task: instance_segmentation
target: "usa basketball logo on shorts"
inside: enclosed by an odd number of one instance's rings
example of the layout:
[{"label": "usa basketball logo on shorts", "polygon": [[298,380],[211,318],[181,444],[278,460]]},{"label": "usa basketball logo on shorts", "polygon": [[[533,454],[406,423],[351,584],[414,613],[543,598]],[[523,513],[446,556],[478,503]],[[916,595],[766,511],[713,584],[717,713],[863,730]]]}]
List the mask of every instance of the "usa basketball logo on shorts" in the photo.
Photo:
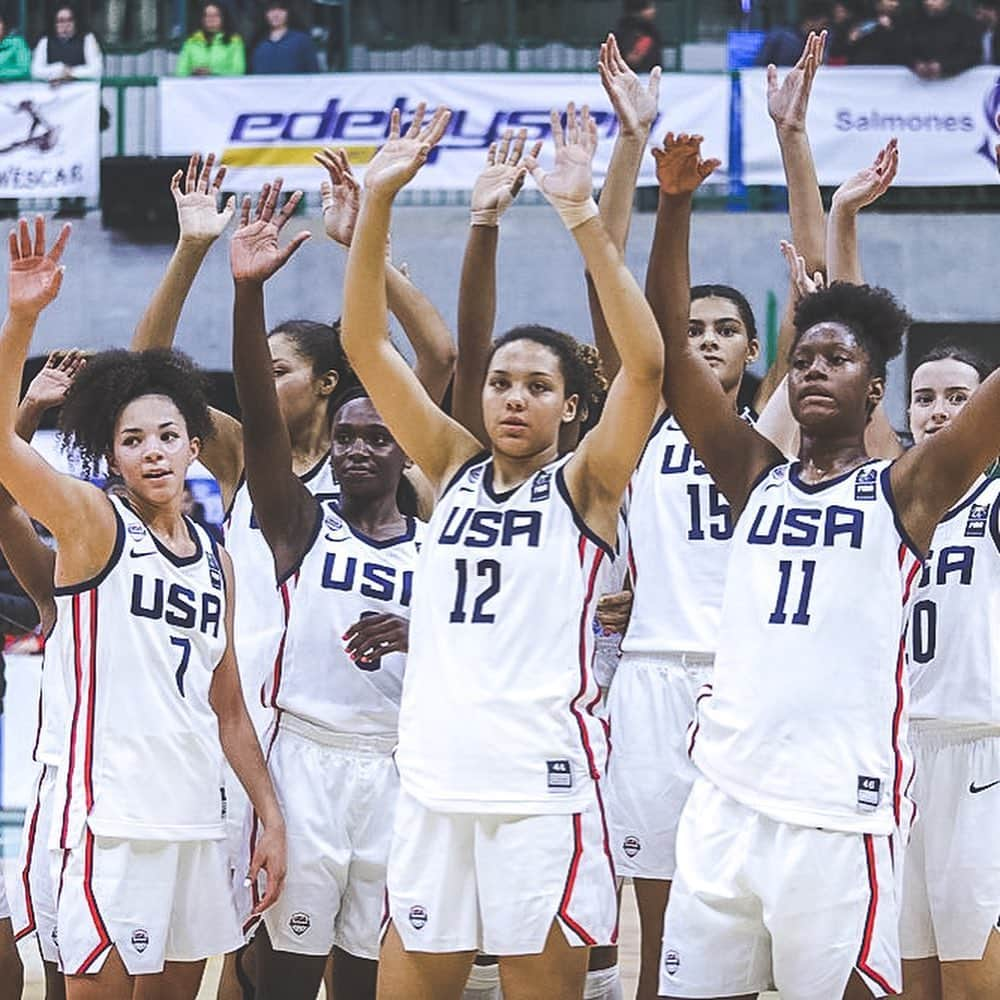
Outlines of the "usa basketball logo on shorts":
[{"label": "usa basketball logo on shorts", "polygon": [[989,516],[989,506],[981,504],[973,504],[970,509],[966,524],[965,533],[965,537],[972,538],[985,538]]},{"label": "usa basketball logo on shorts", "polygon": [[676,974],[680,965],[680,957],[677,951],[673,950],[666,950],[663,955],[663,960],[664,968],[668,975],[672,976]]},{"label": "usa basketball logo on shorts", "polygon": [[289,927],[296,936],[300,936],[306,932],[311,926],[311,920],[308,914],[298,911],[291,915],[288,922]]},{"label": "usa basketball logo on shorts", "polygon": [[625,838],[622,845],[623,852],[630,858],[634,857],[641,851],[641,842],[636,836],[630,835]]},{"label": "usa basketball logo on shorts", "polygon": [[139,953],[145,952],[150,939],[148,933],[145,929],[139,928],[134,930],[131,936],[131,943],[134,949]]},{"label": "usa basketball logo on shorts", "polygon": [[411,925],[415,930],[420,930],[426,925],[428,918],[427,910],[423,906],[417,905],[413,905],[409,911],[408,918]]}]

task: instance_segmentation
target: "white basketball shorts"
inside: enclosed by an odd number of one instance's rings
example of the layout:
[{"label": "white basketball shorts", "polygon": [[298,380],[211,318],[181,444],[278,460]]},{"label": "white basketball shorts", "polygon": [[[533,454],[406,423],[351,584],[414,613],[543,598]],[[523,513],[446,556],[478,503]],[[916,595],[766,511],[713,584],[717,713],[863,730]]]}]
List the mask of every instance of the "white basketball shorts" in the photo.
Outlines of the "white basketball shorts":
[{"label": "white basketball shorts", "polygon": [[896,995],[901,989],[897,895],[891,837],[829,831],[777,822],[736,802],[702,777],[697,778],[680,822],[677,845],[678,866],[666,912],[659,989],[661,997],[692,998],[753,994],[777,988],[784,1000],[830,1000],[841,997],[855,969],[875,996]]},{"label": "white basketball shorts", "polygon": [[919,812],[906,855],[900,930],[903,957],[910,960],[936,956],[942,961],[979,960],[983,955],[991,932],[1000,923],[1000,728],[980,726],[950,727],[914,722],[910,732],[917,767],[913,795]]},{"label": "white basketball shorts", "polygon": [[11,886],[10,904],[15,940],[19,941],[37,933],[42,958],[46,962],[57,963],[59,959],[57,944],[55,892],[52,880],[53,860],[48,845],[49,831],[51,827],[54,792],[59,773],[58,768],[50,765],[43,765],[36,778],[31,806],[25,820],[17,869],[17,882]]},{"label": "white basketball shorts", "polygon": [[78,846],[63,853],[57,904],[58,945],[64,971],[68,976],[99,972],[111,948],[115,947],[128,972],[134,976],[161,972],[166,961],[191,962],[236,949],[243,941],[229,888],[225,841],[139,841],[95,836],[87,827]]},{"label": "white basketball shorts", "polygon": [[481,813],[446,813],[431,811],[401,789],[396,815],[388,872],[389,915],[407,951],[444,953],[476,950],[497,956],[541,953],[554,920],[558,922],[571,946],[606,946],[617,942],[616,880],[599,791],[595,784],[593,801],[581,813],[516,816]]},{"label": "white basketball shorts", "polygon": [[672,880],[676,864],[675,847],[677,829],[683,807],[698,772],[688,756],[686,733],[695,713],[695,698],[700,687],[710,680],[714,657],[681,653],[658,655],[624,653],[609,692],[608,707],[612,746],[605,783],[613,854],[618,875],[650,879]]},{"label": "white basketball shorts", "polygon": [[263,917],[274,950],[311,955],[327,955],[334,945],[356,957],[377,960],[384,912],[386,873],[399,780],[392,754],[397,742],[396,737],[360,736],[333,733],[283,713],[269,757],[269,768],[286,822],[288,853],[288,874],[282,895]]}]

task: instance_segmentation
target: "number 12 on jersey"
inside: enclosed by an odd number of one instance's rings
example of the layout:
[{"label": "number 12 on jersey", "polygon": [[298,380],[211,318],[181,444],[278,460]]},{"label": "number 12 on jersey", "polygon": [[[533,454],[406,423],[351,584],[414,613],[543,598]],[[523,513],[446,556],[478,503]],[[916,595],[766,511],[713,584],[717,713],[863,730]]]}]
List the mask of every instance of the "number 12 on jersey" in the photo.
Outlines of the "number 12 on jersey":
[{"label": "number 12 on jersey", "polygon": [[808,625],[810,620],[809,607],[816,565],[816,560],[803,560],[799,567],[791,560],[780,560],[779,565],[779,588],[775,606],[768,620],[770,624],[784,625],[789,622],[787,608],[795,604],[795,610],[790,619],[790,625]]},{"label": "number 12 on jersey", "polygon": [[488,603],[499,593],[501,578],[501,565],[496,559],[485,559],[472,563],[474,576],[486,582],[474,600],[470,619],[466,610],[467,596],[470,580],[470,561],[461,557],[455,561],[457,577],[457,589],[454,605],[449,618],[450,623],[462,623],[487,624],[495,622],[495,613],[486,610]]}]

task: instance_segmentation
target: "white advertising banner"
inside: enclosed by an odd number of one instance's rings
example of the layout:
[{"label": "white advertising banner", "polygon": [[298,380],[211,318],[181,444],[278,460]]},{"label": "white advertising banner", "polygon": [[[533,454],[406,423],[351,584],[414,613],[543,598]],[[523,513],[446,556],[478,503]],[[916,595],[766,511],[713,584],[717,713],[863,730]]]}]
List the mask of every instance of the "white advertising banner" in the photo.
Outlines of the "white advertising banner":
[{"label": "white advertising banner", "polygon": [[[159,86],[162,155],[178,155],[214,151],[230,169],[226,187],[251,191],[281,173],[287,187],[316,191],[325,174],[312,158],[323,146],[344,146],[360,174],[386,136],[391,109],[400,107],[405,124],[418,101],[425,100],[430,108],[446,104],[453,112],[446,135],[409,187],[434,190],[470,190],[484,164],[487,148],[508,128],[527,128],[529,142],[550,137],[549,111],[554,107],[588,103],[597,121],[601,142],[595,163],[595,179],[599,184],[606,170],[617,126],[609,101],[595,74],[564,73],[330,74],[311,76],[270,76],[221,79],[162,79]],[[667,130],[705,134],[705,155],[724,160],[717,177],[724,181],[728,147],[730,82],[727,75],[664,74],[661,89],[661,114],[652,134],[657,142]],[[654,161],[646,156],[640,183],[655,184]],[[542,163],[551,163],[552,149],[548,141]]]},{"label": "white advertising banner", "polygon": [[8,83],[0,86],[0,199],[35,197],[96,197],[99,191],[100,154],[99,149],[100,86],[95,82],[78,82],[56,87],[41,83]]},{"label": "white advertising banner", "polygon": [[[1000,106],[1000,76],[996,67],[980,67],[948,80],[922,81],[907,69],[892,67],[833,67],[820,69],[815,81],[809,107],[808,130],[821,185],[835,186],[873,161],[879,149],[894,136],[899,139],[900,165],[895,185],[918,186],[948,186],[990,184],[998,181],[993,149],[1000,138],[996,117]],[[744,180],[747,185],[781,185],[785,183],[774,127],[767,113],[765,69],[742,70]]]}]

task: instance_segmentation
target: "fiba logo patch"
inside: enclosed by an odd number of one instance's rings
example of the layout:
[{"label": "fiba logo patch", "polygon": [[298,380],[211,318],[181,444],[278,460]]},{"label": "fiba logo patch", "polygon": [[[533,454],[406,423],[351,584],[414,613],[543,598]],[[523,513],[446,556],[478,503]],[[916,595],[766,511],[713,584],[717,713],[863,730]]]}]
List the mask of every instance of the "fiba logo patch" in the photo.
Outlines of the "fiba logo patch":
[{"label": "fiba logo patch", "polygon": [[413,905],[409,911],[408,918],[411,925],[415,930],[420,930],[426,925],[428,918],[427,910],[423,906],[417,905]]},{"label": "fiba logo patch", "polygon": [[676,974],[680,965],[680,957],[677,951],[673,950],[668,950],[664,952],[663,959],[664,968],[668,975],[672,976]]},{"label": "fiba logo patch", "polygon": [[622,846],[624,853],[630,858],[634,857],[641,851],[641,844],[638,838],[630,835],[624,839]]},{"label": "fiba logo patch", "polygon": [[131,935],[131,943],[134,949],[139,953],[145,952],[149,942],[149,936],[147,930],[138,927]]},{"label": "fiba logo patch", "polygon": [[296,936],[300,936],[306,932],[311,926],[311,920],[308,914],[298,911],[290,916],[288,923],[289,927]]}]

